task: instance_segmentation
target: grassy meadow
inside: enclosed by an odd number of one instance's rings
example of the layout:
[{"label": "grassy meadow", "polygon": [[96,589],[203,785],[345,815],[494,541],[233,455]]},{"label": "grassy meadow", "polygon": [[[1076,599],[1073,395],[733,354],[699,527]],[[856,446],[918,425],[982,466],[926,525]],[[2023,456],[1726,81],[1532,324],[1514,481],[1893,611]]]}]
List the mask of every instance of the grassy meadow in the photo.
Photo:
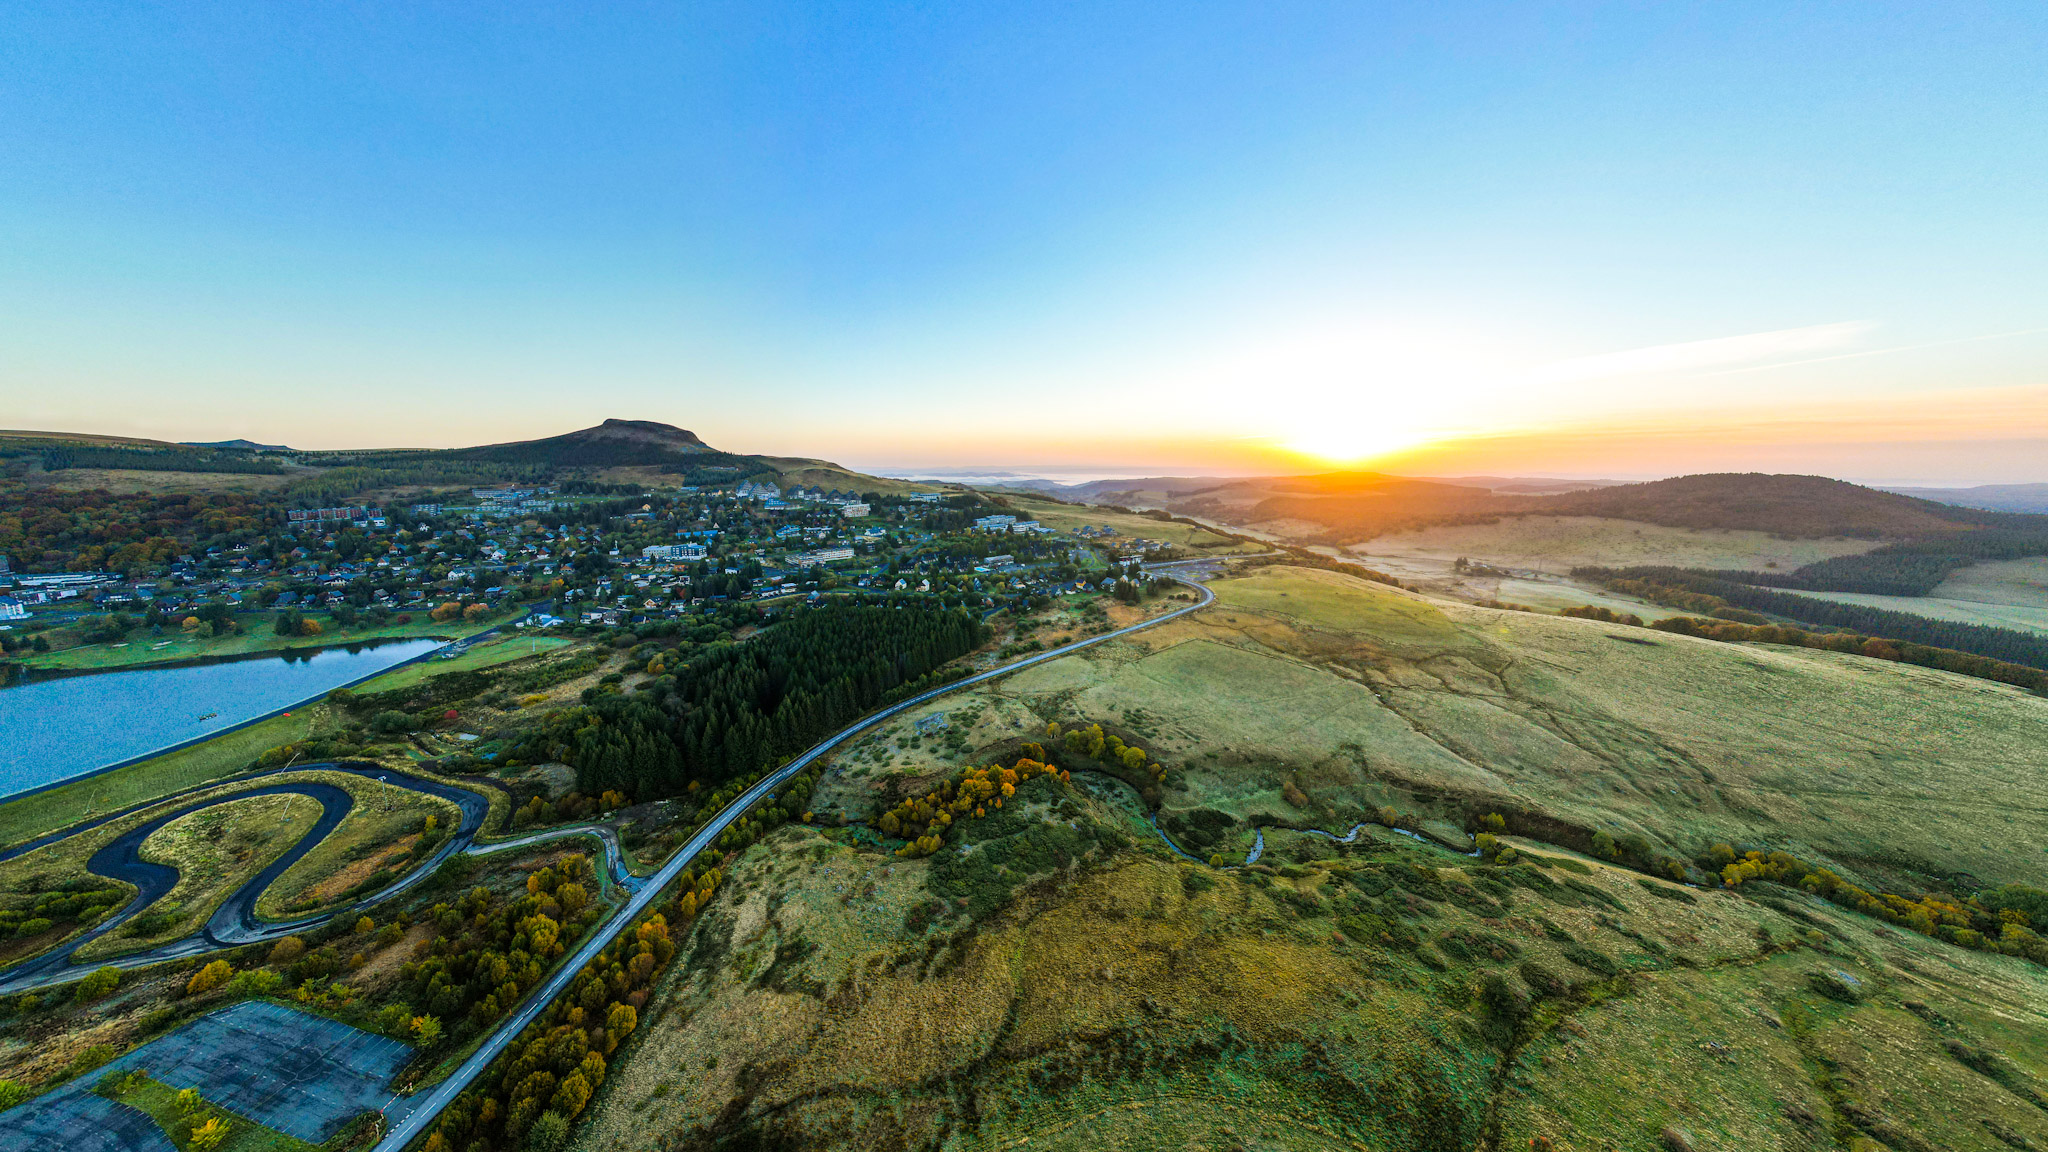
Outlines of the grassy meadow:
[{"label": "grassy meadow", "polygon": [[[428,637],[459,638],[490,628],[492,623],[433,622],[421,610],[410,623],[342,630],[323,614],[313,616],[327,630],[320,636],[281,637],[275,634],[269,617],[243,617],[241,631],[225,637],[203,637],[185,634],[180,628],[166,627],[158,634],[142,628],[130,633],[128,640],[61,647],[46,653],[22,653],[20,661],[33,668],[79,670],[107,670],[151,664],[172,663],[210,657],[240,656],[297,649],[338,646],[384,640]],[[61,629],[45,634],[56,638],[54,644],[64,644],[67,633]]]},{"label": "grassy meadow", "polygon": [[1531,843],[1515,866],[1483,863],[1373,828],[1345,847],[1289,831],[1269,835],[1266,866],[1225,871],[1173,860],[1138,820],[1078,789],[1035,780],[1006,812],[958,824],[948,849],[927,860],[899,861],[834,830],[787,827],[733,862],[719,905],[700,918],[643,1019],[654,1022],[618,1060],[574,1143],[577,1149],[746,1147],[1156,1149],[1670,1149],[1668,1131],[1694,1149],[1835,1148],[1879,1130],[1892,1148],[2008,1149],[1997,1134],[2048,1141],[2048,1114],[2007,1087],[2048,1087],[2048,972],[2019,960],[1964,951],[1891,929],[1787,889],[1694,893]]},{"label": "grassy meadow", "polygon": [[1264,550],[1263,546],[1239,544],[1222,535],[1197,526],[1157,520],[1138,515],[1116,512],[1104,507],[1071,505],[1012,493],[1003,496],[1019,519],[1035,519],[1050,528],[1067,532],[1084,526],[1111,526],[1124,538],[1135,537],[1181,545],[1204,554],[1224,555],[1233,552],[1255,552]]},{"label": "grassy meadow", "polygon": [[363,695],[414,686],[438,675],[485,669],[532,656],[545,655],[575,643],[575,639],[563,637],[523,637],[515,634],[479,642],[460,655],[449,659],[427,659],[393,670],[355,687],[353,691]]},{"label": "grassy meadow", "polygon": [[1686,529],[1597,517],[1567,516],[1507,516],[1492,524],[1441,526],[1382,535],[1349,549],[1370,564],[1374,556],[1413,556],[1450,560],[1461,556],[1506,566],[1564,574],[1576,566],[1666,565],[1723,569],[1791,569],[1836,556],[1858,554],[1876,547],[1877,541],[1841,538],[1785,539],[1758,531]]}]

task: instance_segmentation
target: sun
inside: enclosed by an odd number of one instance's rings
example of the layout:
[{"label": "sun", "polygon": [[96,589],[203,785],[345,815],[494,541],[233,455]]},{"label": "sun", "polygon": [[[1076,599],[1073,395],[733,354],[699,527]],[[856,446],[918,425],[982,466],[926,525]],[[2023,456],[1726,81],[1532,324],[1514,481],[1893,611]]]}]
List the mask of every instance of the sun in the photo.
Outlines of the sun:
[{"label": "sun", "polygon": [[1284,439],[1283,444],[1289,450],[1333,464],[1354,464],[1416,446],[1427,438],[1413,430],[1383,425],[1355,425],[1333,426],[1301,431]]}]

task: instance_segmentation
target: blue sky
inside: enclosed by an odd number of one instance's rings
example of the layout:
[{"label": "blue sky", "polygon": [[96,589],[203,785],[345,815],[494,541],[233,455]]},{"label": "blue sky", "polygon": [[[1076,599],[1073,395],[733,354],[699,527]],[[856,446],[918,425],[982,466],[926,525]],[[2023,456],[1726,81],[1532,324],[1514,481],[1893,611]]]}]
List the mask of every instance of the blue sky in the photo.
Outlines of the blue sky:
[{"label": "blue sky", "polygon": [[2048,163],[2048,17],[2038,5],[847,5],[365,5],[10,5],[0,22],[0,352],[13,426],[318,445],[456,444],[554,433],[611,416],[669,420],[735,450],[801,453],[872,466],[1053,464],[1242,470],[1371,456],[1405,470],[1628,474],[1749,466],[1899,480],[2048,479]]}]

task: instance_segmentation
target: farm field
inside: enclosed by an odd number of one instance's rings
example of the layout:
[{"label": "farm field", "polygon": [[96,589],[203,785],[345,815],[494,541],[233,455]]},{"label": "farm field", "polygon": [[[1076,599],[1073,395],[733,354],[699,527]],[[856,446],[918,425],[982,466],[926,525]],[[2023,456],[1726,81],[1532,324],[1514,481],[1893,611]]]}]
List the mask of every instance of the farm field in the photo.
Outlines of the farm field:
[{"label": "farm field", "polygon": [[408,687],[421,683],[432,677],[456,672],[473,671],[556,651],[574,644],[575,640],[564,637],[524,637],[514,634],[480,641],[460,655],[449,659],[428,658],[394,670],[357,686],[353,691],[368,694]]},{"label": "farm field", "polygon": [[1209,554],[1264,551],[1260,546],[1239,544],[1217,533],[1196,526],[1157,520],[1142,516],[1116,512],[1103,507],[1067,505],[1018,494],[1004,496],[1019,519],[1034,519],[1051,528],[1066,531],[1089,525],[1114,527],[1124,538],[1136,537],[1182,545]]},{"label": "farm field", "polygon": [[1955,622],[2042,632],[2048,632],[2048,605],[2028,605],[1977,601],[1933,596],[1915,597],[1836,592],[1809,592],[1787,589],[1795,594],[1842,603],[1858,605]]},{"label": "farm field", "polygon": [[1983,562],[1953,572],[1930,594],[1935,597],[1986,604],[1995,604],[2048,609],[2048,558],[2030,558],[2020,560]]},{"label": "farm field", "polygon": [[1494,564],[1563,574],[1578,566],[1666,565],[1723,569],[1793,569],[1830,557],[1862,553],[1878,545],[1876,541],[1845,539],[1780,539],[1764,532],[1686,529],[1595,517],[1509,516],[1491,524],[1444,526],[1387,534],[1351,547],[1350,552],[1371,566],[1378,557],[1414,556],[1447,561],[1461,556]]},{"label": "farm field", "polygon": [[242,632],[227,637],[188,637],[176,628],[166,627],[159,636],[138,628],[125,642],[80,645],[28,656],[23,662],[34,668],[108,670],[142,665],[370,643],[382,640],[428,637],[457,639],[485,630],[492,625],[430,621],[422,611],[414,622],[343,632],[328,623],[329,631],[318,637],[282,637],[275,635],[268,620],[245,619]]}]

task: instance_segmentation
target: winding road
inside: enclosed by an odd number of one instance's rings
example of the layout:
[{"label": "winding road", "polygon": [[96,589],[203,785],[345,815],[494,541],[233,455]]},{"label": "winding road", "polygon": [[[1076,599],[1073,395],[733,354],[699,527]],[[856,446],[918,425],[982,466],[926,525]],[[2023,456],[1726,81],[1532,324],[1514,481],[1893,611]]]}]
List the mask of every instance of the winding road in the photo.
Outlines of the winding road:
[{"label": "winding road", "polygon": [[731,824],[838,745],[894,717],[938,698],[1171,621],[1215,602],[1214,593],[1197,581],[1215,571],[1208,561],[1146,565],[1199,594],[1195,602],[1141,622],[1042,652],[943,685],[871,714],[833,734],[755,783],[703,824],[651,877],[637,878],[628,871],[614,831],[595,825],[570,826],[489,844],[474,843],[490,805],[482,794],[397,770],[357,764],[313,764],[273,770],[236,781],[211,783],[168,798],[159,798],[37,838],[0,853],[1,862],[186,796],[286,772],[314,770],[341,772],[438,796],[458,805],[462,823],[435,854],[393,884],[337,910],[289,921],[264,921],[255,914],[256,897],[344,820],[354,803],[345,789],[319,781],[295,781],[225,792],[176,809],[122,834],[90,858],[90,871],[137,885],[139,895],[88,933],[52,951],[0,970],[0,994],[30,991],[78,979],[91,969],[70,962],[77,949],[144,911],[176,886],[177,870],[139,858],[140,846],[154,831],[173,820],[211,806],[253,796],[296,792],[322,803],[322,817],[289,850],[231,895],[196,933],[155,948],[106,961],[117,968],[134,968],[295,934],[391,899],[430,877],[440,864],[459,851],[479,856],[567,836],[590,836],[603,844],[608,879],[626,893],[627,899],[549,974],[450,1075],[423,1094],[398,1102],[391,1112],[404,1111],[372,1152],[398,1152],[423,1134],[450,1102],[469,1086],[619,932],[650,910],[666,887]]},{"label": "winding road", "polygon": [[1214,592],[1184,576],[1173,564],[1148,566],[1148,570],[1173,577],[1200,594],[1197,602],[1142,622],[1043,652],[930,690],[872,714],[835,733],[754,784],[713,817],[607,919],[593,931],[553,971],[447,1078],[410,1102],[410,1110],[396,1122],[371,1152],[399,1152],[429,1129],[443,1109],[465,1090],[572,981],[583,968],[619,933],[654,905],[665,888],[734,821],[844,741],[931,700],[1167,622],[1213,603]]},{"label": "winding road", "polygon": [[[322,804],[322,815],[291,847],[221,903],[198,930],[178,940],[103,961],[103,965],[130,969],[296,934],[361,911],[399,895],[426,880],[445,860],[458,853],[481,855],[567,836],[592,836],[604,844],[607,878],[630,891],[641,883],[628,872],[616,836],[607,828],[580,825],[549,830],[507,841],[479,844],[474,841],[489,810],[489,799],[481,793],[398,770],[363,764],[316,763],[272,770],[244,778],[250,782],[268,776],[313,770],[346,774],[435,796],[455,804],[462,815],[456,829],[430,856],[389,885],[337,909],[288,920],[265,920],[255,913],[257,899],[296,862],[320,844],[353,810],[354,800],[344,788],[322,781],[293,781],[227,791],[169,811],[127,831],[95,852],[86,865],[91,873],[136,885],[138,895],[87,933],[52,950],[0,970],[0,994],[31,991],[79,979],[97,965],[73,965],[76,951],[146,911],[174,889],[180,875],[175,868],[143,859],[139,850],[150,835],[170,822],[206,808],[247,798],[283,794],[303,795]],[[207,784],[167,798],[159,798],[32,840],[0,853],[0,863],[193,793],[236,788],[234,782]]]}]

